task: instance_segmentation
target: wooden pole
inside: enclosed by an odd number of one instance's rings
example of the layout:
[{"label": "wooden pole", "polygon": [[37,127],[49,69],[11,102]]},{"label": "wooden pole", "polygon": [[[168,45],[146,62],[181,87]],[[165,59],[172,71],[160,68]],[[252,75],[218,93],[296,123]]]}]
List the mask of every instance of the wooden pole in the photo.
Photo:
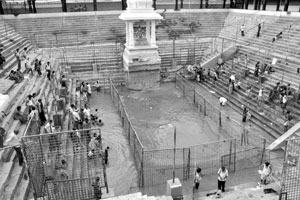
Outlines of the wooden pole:
[{"label": "wooden pole", "polygon": [[175,181],[175,161],[176,147],[176,127],[174,127],[174,148],[173,163],[173,184]]}]

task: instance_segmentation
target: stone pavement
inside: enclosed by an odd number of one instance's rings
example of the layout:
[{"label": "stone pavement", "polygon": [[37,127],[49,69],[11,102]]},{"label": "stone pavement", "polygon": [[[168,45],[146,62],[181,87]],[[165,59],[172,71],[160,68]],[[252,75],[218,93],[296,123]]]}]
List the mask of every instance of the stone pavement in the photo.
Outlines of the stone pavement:
[{"label": "stone pavement", "polygon": [[221,194],[221,197],[217,197],[216,195],[212,195],[207,197],[195,198],[193,199],[202,200],[218,199],[227,200],[245,200],[249,199],[258,200],[276,200],[278,199],[278,195],[274,193],[266,194],[264,194],[263,189],[262,187],[258,187],[257,184],[258,183],[247,183],[249,184],[245,184],[229,188],[229,191],[226,192]]}]

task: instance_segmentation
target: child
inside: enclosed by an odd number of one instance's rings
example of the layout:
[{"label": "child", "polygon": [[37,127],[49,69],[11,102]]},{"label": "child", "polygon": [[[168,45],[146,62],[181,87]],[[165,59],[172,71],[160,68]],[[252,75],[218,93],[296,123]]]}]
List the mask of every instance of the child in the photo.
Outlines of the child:
[{"label": "child", "polygon": [[201,168],[197,168],[196,173],[195,171],[194,183],[194,187],[197,191],[198,189],[200,184],[201,178],[202,180],[203,174],[201,172]]}]

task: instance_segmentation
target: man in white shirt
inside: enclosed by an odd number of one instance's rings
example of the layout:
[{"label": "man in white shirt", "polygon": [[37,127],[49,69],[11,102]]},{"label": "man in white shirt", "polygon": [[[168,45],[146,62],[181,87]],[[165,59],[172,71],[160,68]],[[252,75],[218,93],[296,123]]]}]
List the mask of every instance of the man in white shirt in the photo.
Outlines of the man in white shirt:
[{"label": "man in white shirt", "polygon": [[38,112],[35,107],[32,107],[32,109],[28,116],[29,116],[29,118],[37,122],[39,121],[39,116]]},{"label": "man in white shirt", "polygon": [[219,100],[221,106],[225,106],[227,102],[227,99],[224,97],[220,97]]},{"label": "man in white shirt", "polygon": [[222,190],[220,191],[225,192],[225,184],[228,177],[228,171],[223,165],[218,171],[218,190]]},{"label": "man in white shirt", "polygon": [[19,131],[18,130],[14,130],[14,133],[11,133],[9,134],[7,139],[5,143],[5,146],[13,146],[19,161],[19,165],[22,166],[24,161],[23,156],[21,149],[20,140],[17,135],[18,135]]},{"label": "man in white shirt", "polygon": [[245,25],[243,23],[240,29],[241,33],[242,38],[244,35],[245,37]]},{"label": "man in white shirt", "polygon": [[49,120],[47,124],[46,124],[44,128],[46,134],[47,133],[53,133],[55,128],[52,124],[53,121],[51,120]]},{"label": "man in white shirt", "polygon": [[89,83],[86,84],[87,88],[87,92],[88,96],[91,96],[92,93],[91,86]]}]

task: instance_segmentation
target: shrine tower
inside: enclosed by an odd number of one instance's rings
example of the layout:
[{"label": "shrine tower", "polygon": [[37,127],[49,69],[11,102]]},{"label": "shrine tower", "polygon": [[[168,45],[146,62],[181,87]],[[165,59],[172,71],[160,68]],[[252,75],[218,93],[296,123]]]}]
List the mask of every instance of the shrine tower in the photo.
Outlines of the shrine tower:
[{"label": "shrine tower", "polygon": [[163,18],[157,13],[156,13],[152,7],[152,0],[127,0],[127,10],[118,17],[126,22],[126,38],[125,49],[123,55],[123,62],[127,86],[129,89],[140,90],[153,87],[158,85],[160,80],[160,69],[161,61],[160,57],[158,53],[158,48],[156,44],[156,21]]}]

